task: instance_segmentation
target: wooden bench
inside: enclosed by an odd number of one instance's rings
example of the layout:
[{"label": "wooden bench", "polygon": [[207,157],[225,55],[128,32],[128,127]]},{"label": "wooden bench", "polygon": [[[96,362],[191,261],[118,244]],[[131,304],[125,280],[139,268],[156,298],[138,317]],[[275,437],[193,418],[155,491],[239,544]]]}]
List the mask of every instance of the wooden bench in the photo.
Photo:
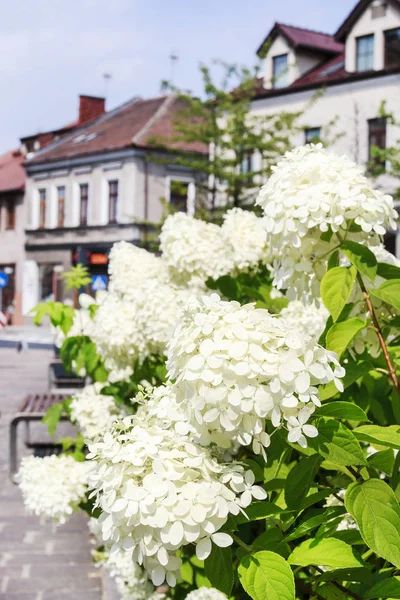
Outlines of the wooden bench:
[{"label": "wooden bench", "polygon": [[[38,456],[43,456],[59,452],[61,448],[58,444],[51,442],[42,443],[40,442],[32,442],[30,436],[30,422],[41,421],[47,410],[53,405],[62,401],[71,394],[53,393],[45,393],[43,394],[31,394],[25,397],[17,412],[13,417],[10,423],[9,438],[9,471],[11,480],[15,483],[15,476],[17,472],[18,456],[18,425],[21,421],[25,423],[25,433],[24,442],[27,447],[34,449],[34,454]],[[61,420],[66,420],[66,417],[61,417]]]}]

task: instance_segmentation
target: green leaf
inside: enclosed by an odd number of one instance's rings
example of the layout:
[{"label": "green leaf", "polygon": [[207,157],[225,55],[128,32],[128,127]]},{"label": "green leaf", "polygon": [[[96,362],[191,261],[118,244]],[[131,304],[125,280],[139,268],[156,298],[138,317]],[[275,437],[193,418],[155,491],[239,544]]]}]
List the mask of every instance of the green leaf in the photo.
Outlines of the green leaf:
[{"label": "green leaf", "polygon": [[400,428],[398,425],[394,425],[386,427],[375,425],[365,425],[355,428],[353,432],[357,439],[363,441],[384,446],[391,448],[400,449]]},{"label": "green leaf", "polygon": [[231,547],[221,548],[213,544],[211,553],[205,561],[205,572],[207,577],[213,586],[214,587],[224,593],[229,597],[231,593],[234,581],[234,576],[232,560],[232,552]]},{"label": "green leaf", "polygon": [[332,351],[336,352],[339,358],[349,345],[354,338],[366,325],[365,321],[357,317],[354,317],[345,321],[336,323],[328,330],[326,337],[326,349]]},{"label": "green leaf", "polygon": [[63,404],[64,403],[60,402],[49,407],[44,416],[42,420],[42,424],[47,424],[49,433],[51,437],[54,437],[55,431],[58,423],[62,415],[63,409]]},{"label": "green leaf", "polygon": [[321,286],[320,290],[322,301],[332,316],[333,320],[336,321],[347,302],[349,298],[354,285],[357,271],[355,267],[345,268],[347,267],[335,267],[326,272],[321,282]]},{"label": "green leaf", "polygon": [[378,598],[400,598],[400,576],[393,576],[389,578],[379,582],[366,592],[365,592],[362,599],[368,600]]},{"label": "green leaf", "polygon": [[291,541],[307,535],[309,532],[323,524],[335,519],[340,515],[343,515],[345,511],[342,506],[333,506],[325,509],[319,510],[318,513],[307,519],[297,526],[293,532],[285,538],[285,541]]},{"label": "green leaf", "polygon": [[260,551],[251,556],[246,556],[241,559],[238,568],[239,579],[243,588],[253,600],[295,600],[295,588],[294,577],[291,569],[286,560],[279,555],[275,553],[267,551]]},{"label": "green leaf", "polygon": [[311,487],[322,460],[318,453],[311,456],[300,460],[291,470],[287,476],[285,487],[285,500],[288,508],[298,508],[306,497]]},{"label": "green leaf", "polygon": [[370,289],[369,292],[373,295],[381,299],[385,302],[396,308],[398,310],[400,310],[400,279],[393,279],[386,281],[377,289]]},{"label": "green leaf", "polygon": [[377,290],[371,289],[368,291],[373,295],[394,307],[398,310],[400,310],[400,279],[389,279],[389,281],[385,281]]},{"label": "green leaf", "polygon": [[372,467],[389,475],[391,475],[393,469],[395,458],[393,449],[389,448],[389,449],[377,452],[368,457],[368,465]]},{"label": "green leaf", "polygon": [[[368,361],[361,361],[357,363],[356,361],[350,361],[346,365],[346,373],[343,379],[341,380],[345,389],[355,382],[355,381],[363,376],[370,371],[374,369],[373,365]],[[326,385],[319,387],[319,396],[321,401],[326,400],[336,395],[338,391],[333,381]]]},{"label": "green leaf", "polygon": [[365,246],[363,246],[355,242],[346,240],[342,242],[340,249],[341,251],[359,271],[361,273],[366,276],[371,280],[374,281],[377,273],[377,260],[373,252]]},{"label": "green leaf", "polygon": [[290,554],[290,547],[283,538],[283,534],[278,528],[274,528],[268,530],[257,537],[254,541],[252,545],[255,550],[267,550],[272,551],[279,554],[285,558]]},{"label": "green leaf", "polygon": [[328,264],[327,269],[329,270],[335,267],[339,266],[339,252],[340,251],[336,250],[330,256],[328,260]]},{"label": "green leaf", "polygon": [[320,416],[332,417],[341,419],[352,420],[362,422],[368,422],[369,420],[366,414],[360,407],[355,404],[351,402],[339,401],[331,401],[333,402],[326,403],[318,409],[317,415]]},{"label": "green leaf", "polygon": [[317,503],[331,495],[331,490],[326,489],[319,492],[314,493],[307,496],[303,502],[300,507],[300,510],[304,510]]},{"label": "green leaf", "polygon": [[400,267],[391,264],[385,263],[378,263],[377,272],[378,275],[383,278],[388,280],[391,279],[400,279]]},{"label": "green leaf", "polygon": [[319,578],[320,581],[336,581],[359,582],[365,582],[369,578],[371,574],[367,567],[355,567],[354,568],[344,569],[337,569],[323,573]]},{"label": "green leaf", "polygon": [[356,482],[351,484],[346,492],[345,501],[346,508],[356,521],[364,542],[379,556],[400,568],[400,509],[395,494],[388,484],[379,479],[370,479],[361,483]]},{"label": "green leaf", "polygon": [[326,419],[322,417],[314,423],[318,430],[318,437],[308,439],[309,446],[316,450],[322,456],[335,464],[344,466],[359,465],[367,464],[361,448],[354,434],[346,426],[339,422],[332,419]]},{"label": "green leaf", "polygon": [[351,546],[342,541],[335,538],[313,538],[305,541],[296,547],[288,559],[289,564],[293,565],[306,566],[312,565],[339,568],[358,567],[363,565],[361,558],[355,553]]},{"label": "green leaf", "polygon": [[235,279],[228,275],[225,275],[220,277],[216,280],[216,284],[223,295],[230,299],[236,300],[238,296],[238,287],[237,283]]}]

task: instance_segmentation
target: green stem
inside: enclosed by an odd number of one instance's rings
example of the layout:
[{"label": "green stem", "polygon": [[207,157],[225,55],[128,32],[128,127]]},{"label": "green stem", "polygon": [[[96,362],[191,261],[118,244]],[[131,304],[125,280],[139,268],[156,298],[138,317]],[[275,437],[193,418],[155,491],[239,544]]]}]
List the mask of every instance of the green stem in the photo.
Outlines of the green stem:
[{"label": "green stem", "polygon": [[253,552],[253,547],[248,545],[244,542],[236,535],[234,533],[230,532],[229,534],[237,544],[245,549],[246,549],[246,551],[250,553]]}]

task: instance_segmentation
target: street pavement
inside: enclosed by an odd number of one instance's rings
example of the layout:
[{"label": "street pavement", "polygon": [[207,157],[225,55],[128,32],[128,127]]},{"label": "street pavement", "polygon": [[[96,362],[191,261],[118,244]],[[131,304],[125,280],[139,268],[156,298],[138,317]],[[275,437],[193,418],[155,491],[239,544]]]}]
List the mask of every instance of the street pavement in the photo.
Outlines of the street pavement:
[{"label": "street pavement", "polygon": [[54,342],[54,336],[49,326],[41,326],[28,325],[24,326],[8,326],[4,328],[0,327],[0,348],[16,348],[21,342],[26,348],[33,349],[52,349]]},{"label": "street pavement", "polygon": [[93,567],[90,551],[91,547],[85,518],[83,514],[76,515],[65,525],[56,528],[50,523],[41,523],[39,518],[25,514],[23,503],[18,487],[12,484],[8,476],[8,433],[9,423],[23,397],[29,393],[46,391],[48,363],[53,360],[53,354],[50,350],[34,349],[19,353],[13,348],[0,348],[0,542],[0,600],[100,600],[105,597],[102,594],[102,571]]}]

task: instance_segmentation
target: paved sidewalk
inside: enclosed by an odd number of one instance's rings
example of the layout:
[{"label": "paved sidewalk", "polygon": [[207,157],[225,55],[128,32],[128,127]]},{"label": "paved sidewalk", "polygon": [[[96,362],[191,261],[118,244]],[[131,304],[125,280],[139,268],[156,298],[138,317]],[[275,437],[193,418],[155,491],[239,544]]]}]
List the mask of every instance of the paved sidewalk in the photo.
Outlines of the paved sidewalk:
[{"label": "paved sidewalk", "polygon": [[0,515],[0,600],[98,600],[102,598],[101,570],[95,569],[92,564],[87,526],[83,515],[77,515],[65,525],[56,529],[50,524],[40,524],[40,518],[25,515],[22,499],[18,487],[13,485],[8,478],[8,424],[20,401],[25,394],[32,392],[42,392],[46,390],[47,380],[47,365],[54,358],[50,350],[33,350],[18,354],[15,349],[0,349]]},{"label": "paved sidewalk", "polygon": [[54,335],[49,325],[39,327],[32,325],[27,325],[25,326],[8,326],[5,328],[0,328],[0,348],[8,347],[13,348],[17,346],[21,341],[31,349],[36,348],[49,349],[53,347],[54,341]]}]

